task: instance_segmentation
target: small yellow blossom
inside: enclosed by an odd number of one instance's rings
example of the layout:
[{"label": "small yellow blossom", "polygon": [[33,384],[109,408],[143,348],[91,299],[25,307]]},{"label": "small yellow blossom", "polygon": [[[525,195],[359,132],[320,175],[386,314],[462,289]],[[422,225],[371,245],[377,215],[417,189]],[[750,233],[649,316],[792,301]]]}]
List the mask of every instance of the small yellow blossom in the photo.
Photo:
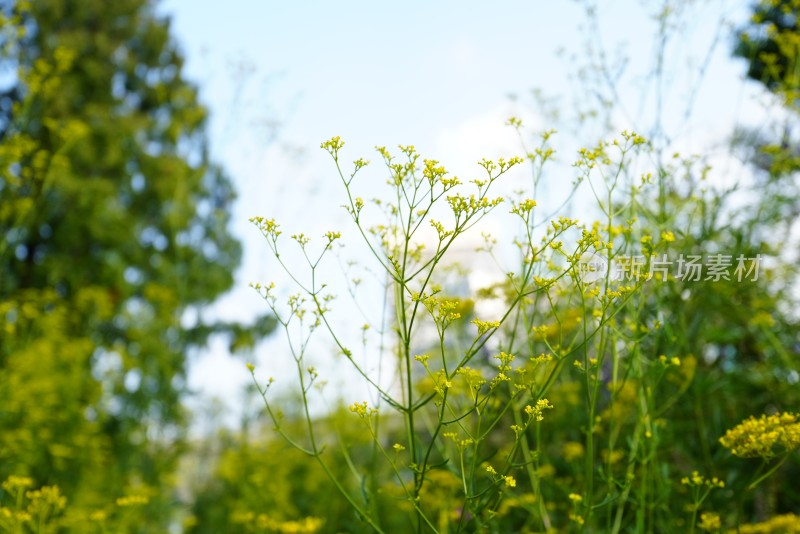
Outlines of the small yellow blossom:
[{"label": "small yellow blossom", "polygon": [[711,512],[701,513],[700,519],[700,523],[698,524],[698,528],[711,532],[712,531],[716,531],[721,528],[721,523],[719,515]]}]

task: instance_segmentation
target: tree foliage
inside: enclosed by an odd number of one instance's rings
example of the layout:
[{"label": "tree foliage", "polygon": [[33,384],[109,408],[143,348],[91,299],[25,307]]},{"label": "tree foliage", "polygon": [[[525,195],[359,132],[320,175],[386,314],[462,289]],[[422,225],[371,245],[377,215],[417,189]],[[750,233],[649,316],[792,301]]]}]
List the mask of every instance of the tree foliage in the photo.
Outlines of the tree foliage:
[{"label": "tree foliage", "polygon": [[192,346],[202,346],[210,334],[226,331],[246,339],[271,328],[267,320],[255,327],[182,321],[188,310],[200,310],[231,286],[241,247],[227,230],[234,190],[222,170],[210,161],[204,131],[207,115],[195,88],[183,78],[183,58],[170,38],[169,23],[156,15],[148,0],[99,1],[39,0],[2,3],[0,39],[0,356],[0,477],[25,474],[40,484],[58,484],[68,497],[87,510],[104,505],[134,486],[153,494],[147,518],[162,526],[171,500],[169,484],[187,419],[179,401],[185,390],[186,360]]},{"label": "tree foliage", "polygon": [[798,71],[798,36],[800,29],[798,14],[800,3],[794,0],[763,0],[754,5],[750,25],[744,30],[740,31],[734,51],[735,55],[746,59],[748,63],[747,77],[762,83],[772,91],[800,90],[800,71]]}]

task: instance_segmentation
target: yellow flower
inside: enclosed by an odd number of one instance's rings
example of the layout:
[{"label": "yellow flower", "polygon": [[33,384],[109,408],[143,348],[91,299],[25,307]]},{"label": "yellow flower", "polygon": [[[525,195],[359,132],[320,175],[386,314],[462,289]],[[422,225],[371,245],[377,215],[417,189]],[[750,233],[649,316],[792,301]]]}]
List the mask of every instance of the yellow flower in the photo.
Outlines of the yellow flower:
[{"label": "yellow flower", "polygon": [[366,417],[369,415],[373,415],[377,413],[377,409],[369,407],[366,401],[359,403],[357,402],[350,405],[349,410],[354,413],[361,417]]},{"label": "yellow flower", "polygon": [[745,524],[739,526],[738,533],[743,534],[768,534],[791,533],[800,532],[800,516],[793,514],[785,514],[783,515],[775,516],[764,522],[753,524]]},{"label": "yellow flower", "polygon": [[682,484],[690,486],[702,486],[722,488],[725,488],[725,483],[717,477],[708,478],[704,476],[700,475],[698,471],[693,471],[691,477],[684,477],[680,480]]},{"label": "yellow flower", "polygon": [[2,484],[2,488],[10,493],[33,486],[34,482],[31,478],[27,477],[23,477],[11,475]]},{"label": "yellow flower", "polygon": [[701,530],[712,531],[717,531],[721,527],[721,523],[719,515],[711,512],[702,513],[700,517],[700,522],[698,526]]},{"label": "yellow flower", "polygon": [[528,405],[524,408],[525,413],[529,416],[531,420],[539,421],[543,421],[543,411],[547,409],[553,409],[553,405],[549,401],[548,399],[541,399],[536,402],[535,407]]},{"label": "yellow flower", "polygon": [[741,457],[758,457],[769,459],[776,455],[776,449],[783,449],[787,452],[792,451],[800,446],[800,415],[791,413],[778,413],[771,415],[762,414],[758,419],[752,416],[728,431],[719,441],[725,447],[731,450],[732,454]]}]

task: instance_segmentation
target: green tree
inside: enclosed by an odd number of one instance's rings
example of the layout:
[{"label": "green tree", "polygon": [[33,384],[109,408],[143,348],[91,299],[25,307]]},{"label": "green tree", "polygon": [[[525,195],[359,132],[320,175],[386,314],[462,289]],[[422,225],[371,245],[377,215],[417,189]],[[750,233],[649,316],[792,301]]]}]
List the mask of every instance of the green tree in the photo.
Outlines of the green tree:
[{"label": "green tree", "polygon": [[749,63],[747,73],[750,78],[762,83],[771,90],[776,91],[799,90],[800,86],[800,72],[798,72],[798,47],[797,36],[800,29],[798,18],[799,3],[793,0],[763,0],[753,5],[753,11],[749,27],[739,33],[734,53],[737,56],[747,59]]},{"label": "green tree", "polygon": [[0,250],[0,478],[12,474],[30,476],[40,484],[58,484],[79,513],[99,508],[130,491],[151,495],[147,516],[153,525],[164,525],[173,498],[168,489],[187,419],[181,404],[188,351],[205,343],[210,334],[226,331],[240,341],[270,330],[268,320],[251,327],[198,322],[186,327],[187,311],[199,311],[231,287],[241,248],[227,228],[234,191],[221,169],[210,161],[204,130],[208,112],[198,101],[197,90],[182,77],[183,58],[170,38],[168,21],[158,18],[148,0],[101,1],[41,0],[0,3]]},{"label": "green tree", "polygon": [[793,222],[800,213],[799,192],[795,173],[800,167],[800,155],[797,138],[792,132],[796,130],[797,114],[800,108],[800,3],[793,0],[762,0],[752,6],[752,16],[748,24],[737,33],[734,55],[747,60],[748,76],[763,85],[774,94],[787,113],[769,129],[760,128],[740,131],[735,140],[740,148],[744,148],[750,162],[756,167],[765,171],[760,177],[766,186],[775,189],[769,196],[773,206],[765,215],[778,223]]}]

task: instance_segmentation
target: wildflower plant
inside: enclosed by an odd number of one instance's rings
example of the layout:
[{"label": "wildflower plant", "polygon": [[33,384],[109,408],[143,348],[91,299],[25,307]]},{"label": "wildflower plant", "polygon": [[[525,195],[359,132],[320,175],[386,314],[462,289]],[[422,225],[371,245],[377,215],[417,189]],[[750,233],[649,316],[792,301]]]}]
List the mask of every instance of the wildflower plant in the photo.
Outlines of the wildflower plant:
[{"label": "wildflower plant", "polygon": [[719,515],[711,512],[707,512],[700,514],[700,524],[697,520],[700,508],[713,489],[721,489],[725,487],[725,483],[716,477],[708,478],[700,475],[698,471],[693,471],[691,475],[682,478],[680,483],[690,488],[692,497],[690,528],[690,532],[694,532],[697,525],[701,530],[712,531],[717,531],[720,527]]},{"label": "wildflower plant", "polygon": [[[637,226],[636,197],[653,180],[632,174],[630,162],[648,143],[636,133],[623,132],[621,138],[580,151],[575,186],[588,185],[605,220],[588,223],[555,214],[544,226],[536,200],[520,194],[506,198],[492,194],[498,181],[525,159],[480,160],[482,176],[465,182],[449,173],[437,160],[423,159],[413,146],[400,146],[398,155],[383,147],[376,148],[387,173],[388,195],[368,201],[358,194],[358,179],[370,163],[362,157],[346,167],[343,141],[337,136],[320,145],[332,158],[346,195],[345,209],[370,256],[384,276],[393,320],[380,332],[394,363],[397,382],[387,386],[368,361],[356,356],[335,324],[328,283],[322,280],[324,262],[342,233],[330,231],[316,249],[305,234],[290,236],[306,261],[304,274],[285,263],[281,226],[271,218],[252,218],[298,292],[279,305],[275,283],[253,284],[284,328],[297,370],[297,384],[306,420],[304,436],[285,432],[281,413],[268,393],[273,380],[261,381],[254,366],[248,366],[276,431],[319,464],[365,524],[380,533],[397,526],[380,513],[387,497],[403,500],[408,520],[418,532],[471,531],[478,527],[499,528],[516,515],[504,502],[524,503],[524,518],[512,528],[552,529],[559,525],[604,525],[616,533],[630,522],[631,495],[640,495],[638,505],[647,508],[648,462],[658,449],[660,425],[655,394],[666,380],[681,383],[681,359],[676,355],[651,355],[648,340],[662,325],[647,318],[644,285],[651,277],[650,262],[675,240],[674,228]],[[350,407],[372,439],[375,462],[368,466],[343,447],[339,452],[359,482],[358,488],[334,475],[335,456],[319,438],[310,403],[318,372],[306,362],[309,340],[323,330],[378,400],[354,402]],[[520,230],[513,242],[519,252],[519,264],[503,281],[477,291],[474,297],[502,303],[502,311],[491,317],[475,316],[478,308],[446,293],[441,283],[448,255],[465,233],[503,205]],[[575,415],[557,400],[568,384],[579,384],[584,412],[577,425],[570,465],[558,467],[573,475],[570,489],[543,483],[557,458],[547,458],[554,445],[546,428],[553,417],[562,422]],[[620,281],[609,269],[588,280],[581,268],[587,254],[612,260],[626,254],[641,254],[644,262],[640,270]],[[546,163],[555,157],[549,143],[553,132],[544,133],[540,147],[527,152],[532,171],[531,191],[535,194]],[[449,490],[443,502],[425,498],[446,479]],[[485,251],[493,255],[494,239],[484,234]],[[422,239],[425,227],[432,229],[432,239]],[[522,122],[513,118],[508,124],[519,130]],[[424,331],[433,335],[421,346]],[[560,497],[570,505],[557,506]]]}]

